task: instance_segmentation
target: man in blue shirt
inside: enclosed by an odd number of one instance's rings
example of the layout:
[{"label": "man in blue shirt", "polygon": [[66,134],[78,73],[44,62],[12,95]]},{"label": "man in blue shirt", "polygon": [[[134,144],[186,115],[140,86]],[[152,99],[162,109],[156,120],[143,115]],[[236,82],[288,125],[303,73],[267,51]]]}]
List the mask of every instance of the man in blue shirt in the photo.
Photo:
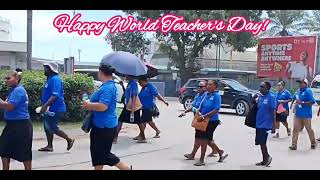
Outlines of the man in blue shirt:
[{"label": "man in blue shirt", "polygon": [[256,117],[256,134],[255,143],[256,145],[260,145],[262,154],[263,160],[262,162],[255,164],[258,166],[268,166],[271,164],[272,158],[269,154],[268,152],[267,145],[266,146],[268,136],[268,132],[272,130],[274,122],[276,118],[276,98],[274,94],[270,91],[271,87],[271,86],[270,82],[262,82],[260,86],[260,90],[261,94],[258,99],[258,109]]},{"label": "man in blue shirt", "polygon": [[42,101],[42,107],[40,112],[42,117],[43,117],[44,127],[46,134],[48,146],[39,149],[39,151],[43,151],[52,152],[53,150],[53,138],[54,134],[55,134],[63,138],[67,141],[67,150],[69,151],[72,147],[74,143],[74,139],[71,139],[66,133],[59,129],[58,123],[63,117],[66,110],[66,106],[64,100],[64,96],[63,83],[61,79],[58,74],[58,65],[55,63],[48,63],[44,65],[44,73],[46,77],[47,75],[47,80],[43,89],[42,94],[41,103]]},{"label": "man in blue shirt", "polygon": [[305,127],[308,133],[310,139],[311,145],[311,149],[315,149],[316,147],[316,142],[314,134],[314,132],[311,125],[312,113],[312,106],[315,102],[312,91],[307,87],[308,83],[308,79],[298,80],[299,84],[299,89],[297,90],[295,100],[296,98],[296,108],[294,120],[294,126],[292,140],[292,146],[288,147],[290,148],[288,149],[295,150],[297,149],[297,145],[298,137],[299,133],[303,126],[304,127]]}]

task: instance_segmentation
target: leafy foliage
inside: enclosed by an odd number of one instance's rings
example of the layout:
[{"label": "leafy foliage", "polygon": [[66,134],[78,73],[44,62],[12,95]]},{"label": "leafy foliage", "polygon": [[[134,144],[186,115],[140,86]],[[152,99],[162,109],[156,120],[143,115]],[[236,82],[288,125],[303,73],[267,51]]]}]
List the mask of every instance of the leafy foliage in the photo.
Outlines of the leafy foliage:
[{"label": "leafy foliage", "polygon": [[[67,107],[67,111],[65,121],[82,121],[85,116],[85,112],[81,110],[81,92],[89,92],[94,90],[93,78],[85,74],[74,74],[68,75],[60,74],[64,82],[64,90],[65,96],[64,94],[65,102]],[[35,109],[41,105],[41,92],[45,82],[46,82],[46,78],[44,75],[43,71],[24,71],[22,75],[22,81],[21,83],[27,91],[29,99],[29,112],[33,120],[38,118],[37,114],[35,114]],[[0,97],[4,99],[7,95],[9,88],[5,85],[3,81],[0,84]],[[0,71],[0,78],[3,79],[6,75],[8,71]],[[0,119],[4,117],[1,115]]]}]

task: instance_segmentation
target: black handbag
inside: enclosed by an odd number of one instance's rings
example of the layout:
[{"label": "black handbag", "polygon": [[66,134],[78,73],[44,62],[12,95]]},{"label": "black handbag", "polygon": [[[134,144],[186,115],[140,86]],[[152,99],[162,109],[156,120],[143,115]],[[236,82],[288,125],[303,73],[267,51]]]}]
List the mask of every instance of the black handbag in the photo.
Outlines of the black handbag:
[{"label": "black handbag", "polygon": [[157,118],[158,118],[159,114],[160,114],[159,110],[156,105],[153,105],[152,110],[151,108],[152,117]]},{"label": "black handbag", "polygon": [[82,125],[81,128],[85,133],[89,133],[92,127],[92,113],[90,112],[86,117],[84,120]]},{"label": "black handbag", "polygon": [[248,114],[246,115],[245,122],[244,124],[249,127],[254,128],[256,128],[256,117],[258,109],[257,105],[258,104],[254,103],[252,108],[250,110]]}]

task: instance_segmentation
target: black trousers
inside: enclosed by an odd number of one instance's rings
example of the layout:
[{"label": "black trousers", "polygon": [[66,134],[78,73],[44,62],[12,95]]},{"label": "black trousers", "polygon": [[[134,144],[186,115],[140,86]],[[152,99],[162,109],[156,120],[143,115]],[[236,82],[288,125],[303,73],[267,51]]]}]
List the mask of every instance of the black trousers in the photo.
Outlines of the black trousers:
[{"label": "black trousers", "polygon": [[99,128],[94,126],[91,131],[90,134],[90,149],[92,161],[92,165],[94,166],[103,165],[113,166],[120,162],[120,160],[117,156],[112,153],[111,154],[112,143],[113,145],[113,140],[115,136],[117,131],[117,127],[111,128]]}]

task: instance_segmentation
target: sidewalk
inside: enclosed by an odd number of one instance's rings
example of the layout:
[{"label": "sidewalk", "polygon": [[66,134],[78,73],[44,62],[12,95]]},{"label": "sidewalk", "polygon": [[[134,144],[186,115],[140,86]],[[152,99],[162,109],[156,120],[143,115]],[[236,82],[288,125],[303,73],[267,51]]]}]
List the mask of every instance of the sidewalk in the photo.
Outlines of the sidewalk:
[{"label": "sidewalk", "polygon": [[[63,128],[61,128],[66,134],[72,138],[76,138],[76,139],[80,138],[84,138],[89,137],[89,133],[86,133],[82,131],[80,127],[79,128],[73,129],[63,130]],[[120,132],[120,134],[126,134],[130,131],[137,131],[137,127],[133,125],[130,125],[124,124]],[[46,136],[44,131],[34,131],[33,134],[33,140],[46,140]],[[61,139],[61,138],[55,135],[54,138],[55,139]]]}]

